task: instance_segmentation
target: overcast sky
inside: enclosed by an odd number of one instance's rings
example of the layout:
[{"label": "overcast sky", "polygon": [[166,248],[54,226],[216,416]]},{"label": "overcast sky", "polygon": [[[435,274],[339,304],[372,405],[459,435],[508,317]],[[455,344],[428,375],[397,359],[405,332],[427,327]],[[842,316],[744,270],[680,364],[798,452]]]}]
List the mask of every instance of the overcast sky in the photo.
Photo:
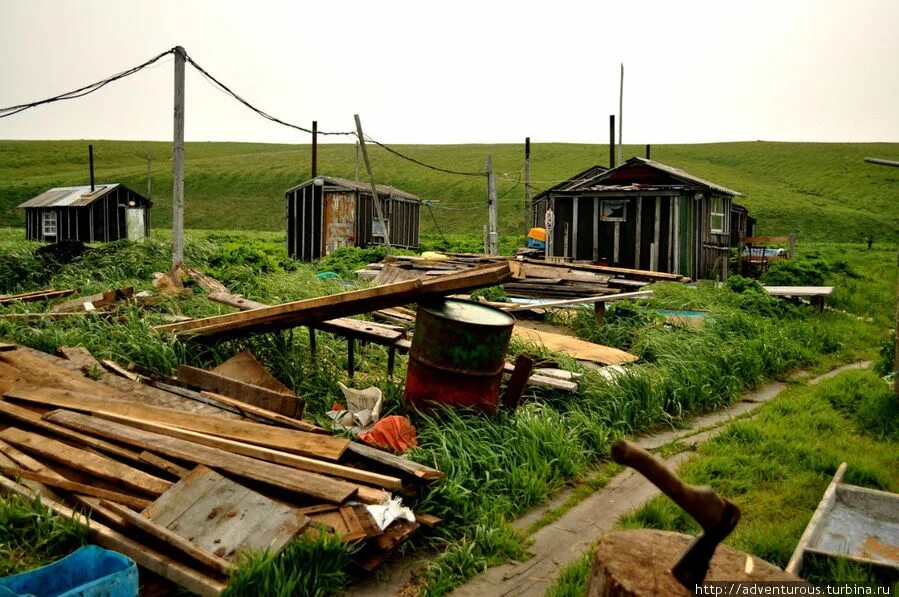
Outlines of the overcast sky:
[{"label": "overcast sky", "polygon": [[[354,113],[360,113],[367,134],[389,143],[448,143],[546,141],[605,143],[608,138],[608,115],[618,111],[619,64],[624,62],[624,143],[660,143],[750,140],[819,141],[899,141],[899,0],[774,0],[734,1],[648,0],[619,2],[548,0],[533,2],[466,0],[261,1],[0,0],[0,34],[5,52],[0,64],[0,108],[40,99],[85,85],[136,65],[175,45],[182,45],[197,62],[252,103],[285,120],[308,126],[316,118],[322,130],[351,131]],[[0,139],[172,139],[173,57],[85,98],[42,107],[0,120]],[[265,121],[224,95],[188,66],[186,132],[187,140],[309,142],[309,135]]]}]

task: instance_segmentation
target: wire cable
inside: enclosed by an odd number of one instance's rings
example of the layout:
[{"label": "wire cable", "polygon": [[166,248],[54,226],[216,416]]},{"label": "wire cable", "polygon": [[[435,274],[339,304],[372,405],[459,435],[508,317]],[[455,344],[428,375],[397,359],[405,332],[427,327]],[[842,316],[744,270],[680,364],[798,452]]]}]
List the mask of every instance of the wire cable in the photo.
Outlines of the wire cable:
[{"label": "wire cable", "polygon": [[402,159],[409,161],[418,165],[435,171],[462,176],[485,176],[486,172],[471,172],[452,170],[432,165],[406,155],[393,148],[374,139],[367,135],[365,135],[366,140],[384,149],[390,153]]},{"label": "wire cable", "polygon": [[445,243],[449,244],[449,242],[446,238],[439,226],[438,222],[431,208],[430,202],[425,202],[425,206],[427,207],[433,221],[438,232]]},{"label": "wire cable", "polygon": [[161,53],[142,64],[72,91],[66,92],[50,98],[45,99],[0,109],[0,118],[5,118],[35,107],[51,103],[79,98],[95,92],[111,83],[129,76],[138,72],[143,69],[152,65],[168,55],[174,53],[174,48]]},{"label": "wire cable", "polygon": [[[236,93],[208,72],[185,52],[185,60],[193,66],[201,74],[236,100],[244,105],[248,108],[264,118],[278,124],[312,134],[311,129],[284,121],[258,108]],[[337,132],[317,131],[317,134],[322,135],[356,136],[356,132]]]}]

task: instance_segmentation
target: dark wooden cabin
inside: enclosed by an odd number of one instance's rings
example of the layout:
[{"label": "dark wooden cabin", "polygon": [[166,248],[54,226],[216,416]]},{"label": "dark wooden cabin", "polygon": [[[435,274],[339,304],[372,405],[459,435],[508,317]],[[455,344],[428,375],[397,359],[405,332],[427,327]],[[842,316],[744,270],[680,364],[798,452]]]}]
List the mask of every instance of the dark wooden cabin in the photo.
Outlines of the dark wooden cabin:
[{"label": "dark wooden cabin", "polygon": [[118,183],[94,186],[78,186],[53,188],[19,205],[26,212],[26,239],[47,242],[75,240],[85,243],[113,241],[124,238],[136,240],[149,236],[150,229],[149,212],[152,202],[141,195]]},{"label": "dark wooden cabin", "polygon": [[596,166],[534,197],[535,225],[547,228],[547,257],[593,262],[618,267],[676,273],[696,279],[726,275],[730,249],[734,247],[732,229],[733,225],[752,226],[745,208],[737,207],[736,216],[733,201],[740,193],[649,159],[634,157],[612,170]]},{"label": "dark wooden cabin", "polygon": [[[287,207],[287,250],[292,258],[304,261],[312,261],[330,253],[337,248],[348,246],[365,247],[384,243],[384,234],[374,206],[370,184],[327,176],[318,176],[286,191]],[[377,185],[391,246],[416,250],[419,245],[419,222],[421,198],[388,185]]]}]

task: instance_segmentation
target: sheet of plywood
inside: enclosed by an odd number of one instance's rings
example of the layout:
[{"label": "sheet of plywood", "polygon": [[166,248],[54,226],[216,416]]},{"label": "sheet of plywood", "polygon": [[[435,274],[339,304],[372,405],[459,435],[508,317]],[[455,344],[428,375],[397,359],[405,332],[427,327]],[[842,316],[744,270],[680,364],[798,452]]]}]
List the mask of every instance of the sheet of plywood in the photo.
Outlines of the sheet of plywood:
[{"label": "sheet of plywood", "polygon": [[143,511],[143,515],[156,524],[184,538],[201,549],[231,562],[235,562],[241,550],[245,549],[278,551],[308,524],[308,518],[297,509],[274,501],[203,466],[199,466]]},{"label": "sheet of plywood", "polygon": [[513,329],[513,336],[518,340],[535,343],[553,351],[566,353],[577,359],[595,362],[606,365],[630,363],[638,360],[637,356],[615,348],[588,342],[573,337],[555,333],[524,328],[517,325]]},{"label": "sheet of plywood", "polygon": [[45,416],[52,422],[71,428],[156,452],[162,455],[219,469],[240,477],[258,481],[296,493],[332,503],[342,503],[359,492],[359,486],[311,473],[262,461],[222,450],[128,426],[108,420],[99,419],[71,411],[56,411]]},{"label": "sheet of plywood", "polygon": [[173,484],[168,481],[148,474],[111,459],[64,444],[58,441],[12,427],[0,432],[0,439],[21,449],[112,482],[119,486],[157,496],[161,494]]},{"label": "sheet of plywood", "polygon": [[16,386],[5,391],[4,396],[17,400],[93,413],[119,415],[137,420],[182,428],[299,454],[337,461],[349,445],[349,440],[329,436],[250,422],[199,417],[192,414],[174,410],[141,405],[136,403],[92,397],[82,392],[30,386]]},{"label": "sheet of plywood", "polygon": [[250,350],[246,349],[211,370],[222,376],[277,392],[293,396],[293,391],[273,376],[255,357]]}]

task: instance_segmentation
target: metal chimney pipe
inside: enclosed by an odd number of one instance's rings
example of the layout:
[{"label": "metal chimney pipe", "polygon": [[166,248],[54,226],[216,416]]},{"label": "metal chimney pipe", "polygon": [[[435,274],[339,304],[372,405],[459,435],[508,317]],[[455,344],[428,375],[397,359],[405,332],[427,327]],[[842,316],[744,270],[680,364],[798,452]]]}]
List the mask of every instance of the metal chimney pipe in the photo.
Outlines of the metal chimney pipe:
[{"label": "metal chimney pipe", "polygon": [[93,149],[92,144],[89,144],[89,160],[90,178],[90,182],[91,192],[94,192],[95,188],[94,165],[93,153]]},{"label": "metal chimney pipe", "polygon": [[651,159],[651,148],[650,144],[646,144],[645,149],[645,158],[647,159]]},{"label": "metal chimney pipe", "polygon": [[613,114],[609,116],[610,127],[609,132],[610,136],[609,145],[610,156],[609,159],[610,168],[614,168],[616,165],[616,157],[615,134],[615,115]]},{"label": "metal chimney pipe", "polygon": [[312,126],[312,154],[311,175],[314,179],[317,175],[317,133],[318,125],[317,121],[313,121]]}]

